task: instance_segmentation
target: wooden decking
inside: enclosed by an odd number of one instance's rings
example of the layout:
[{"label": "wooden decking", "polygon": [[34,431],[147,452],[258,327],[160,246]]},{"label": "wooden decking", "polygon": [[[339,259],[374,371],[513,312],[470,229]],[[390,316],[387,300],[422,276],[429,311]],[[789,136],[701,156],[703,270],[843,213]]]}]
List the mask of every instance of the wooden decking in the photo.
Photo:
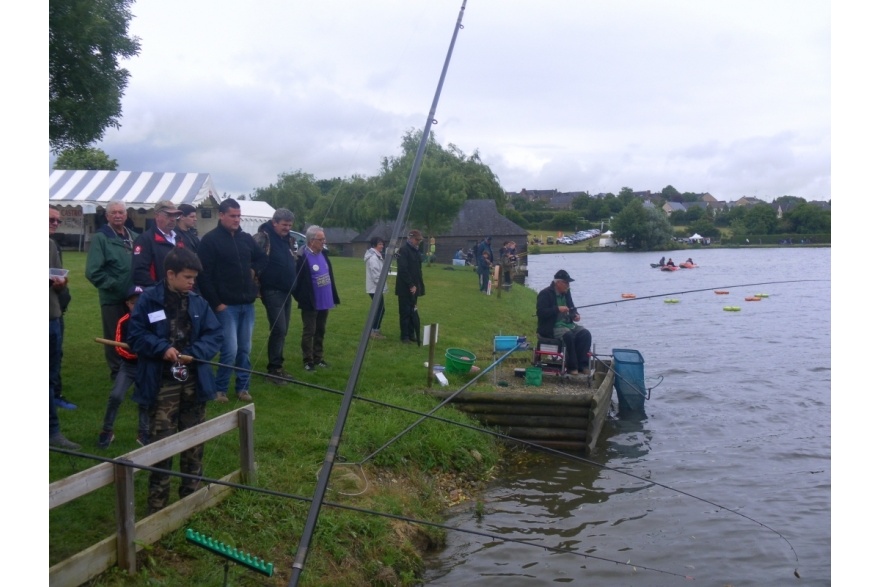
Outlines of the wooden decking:
[{"label": "wooden decking", "polygon": [[[498,388],[498,392],[464,391],[454,397],[451,402],[456,408],[471,415],[484,425],[494,427],[500,432],[515,438],[550,448],[589,455],[594,449],[611,404],[614,375],[600,361],[590,383],[586,377],[574,378],[559,382],[555,376],[545,375],[543,385],[539,387]],[[427,393],[442,400],[451,396],[456,392],[435,389]]]}]

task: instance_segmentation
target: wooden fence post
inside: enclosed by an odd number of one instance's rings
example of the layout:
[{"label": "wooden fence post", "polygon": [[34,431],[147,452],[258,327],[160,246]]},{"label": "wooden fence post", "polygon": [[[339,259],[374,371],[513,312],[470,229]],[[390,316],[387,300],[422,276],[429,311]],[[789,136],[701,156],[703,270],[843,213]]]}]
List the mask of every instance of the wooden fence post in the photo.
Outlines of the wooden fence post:
[{"label": "wooden fence post", "polygon": [[240,455],[240,469],[243,484],[252,484],[256,482],[256,470],[254,450],[254,410],[240,410],[238,416]]},{"label": "wooden fence post", "polygon": [[136,554],[134,472],[131,460],[120,460],[113,464],[114,474],[114,483],[116,491],[117,552],[117,565],[121,568],[127,570],[129,574],[135,574],[137,570]]}]

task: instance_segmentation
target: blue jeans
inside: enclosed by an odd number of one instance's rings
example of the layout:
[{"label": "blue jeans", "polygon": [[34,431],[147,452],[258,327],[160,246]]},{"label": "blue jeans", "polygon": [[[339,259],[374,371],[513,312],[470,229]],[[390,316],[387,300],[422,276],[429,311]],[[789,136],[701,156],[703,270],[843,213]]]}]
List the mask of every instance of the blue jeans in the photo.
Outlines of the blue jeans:
[{"label": "blue jeans", "polygon": [[284,362],[283,351],[287,333],[289,328],[291,308],[291,292],[271,289],[264,289],[261,294],[262,303],[266,309],[270,330],[268,342],[268,371],[281,370]]},{"label": "blue jeans", "polygon": [[54,401],[53,373],[56,372],[60,375],[61,349],[61,323],[60,318],[49,320],[49,436],[51,437],[60,433],[60,427]]},{"label": "blue jeans", "polygon": [[53,327],[52,321],[50,318],[50,352],[49,379],[50,389],[56,399],[62,396],[61,367],[63,352],[63,343],[64,325],[63,316],[53,321],[58,325]]},{"label": "blue jeans", "polygon": [[[381,330],[381,324],[385,313],[384,300],[384,295],[380,293],[380,300],[378,310],[376,316],[372,325],[372,330],[377,331]],[[369,295],[372,300],[376,294],[371,293],[367,295]]]},{"label": "blue jeans", "polygon": [[216,312],[217,317],[221,324],[223,332],[223,340],[220,352],[220,363],[231,367],[222,366],[218,367],[215,379],[217,393],[224,394],[228,391],[234,365],[236,370],[235,392],[240,393],[249,390],[250,373],[251,367],[250,356],[255,316],[253,304],[242,304],[238,305],[229,305],[221,312]]}]

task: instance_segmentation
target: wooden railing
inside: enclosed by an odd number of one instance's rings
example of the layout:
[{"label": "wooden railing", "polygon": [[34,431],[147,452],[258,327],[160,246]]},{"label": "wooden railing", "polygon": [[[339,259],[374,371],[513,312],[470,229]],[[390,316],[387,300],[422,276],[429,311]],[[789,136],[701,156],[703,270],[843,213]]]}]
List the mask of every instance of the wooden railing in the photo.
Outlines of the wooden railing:
[{"label": "wooden railing", "polygon": [[102,573],[115,564],[131,573],[136,573],[136,551],[161,539],[165,534],[182,526],[195,513],[211,507],[229,495],[233,488],[222,485],[210,484],[154,514],[135,522],[134,474],[139,470],[131,465],[150,466],[234,429],[239,429],[239,457],[240,469],[222,477],[222,481],[249,483],[255,482],[256,471],[254,458],[253,427],[255,407],[250,404],[121,456],[112,463],[103,463],[50,484],[49,489],[49,506],[50,510],[112,483],[116,490],[116,533],[84,550],[49,568],[50,585],[60,587],[75,587]]}]

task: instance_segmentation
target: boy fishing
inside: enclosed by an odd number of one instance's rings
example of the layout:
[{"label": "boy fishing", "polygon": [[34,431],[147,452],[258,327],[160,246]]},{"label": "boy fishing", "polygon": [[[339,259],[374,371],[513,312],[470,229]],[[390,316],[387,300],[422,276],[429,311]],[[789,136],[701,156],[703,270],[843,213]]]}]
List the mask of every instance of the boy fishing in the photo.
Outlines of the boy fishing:
[{"label": "boy fishing", "polygon": [[[176,248],[167,253],[164,263],[164,279],[142,293],[131,315],[129,331],[131,348],[138,355],[135,401],[149,410],[149,417],[151,442],[155,442],[204,422],[206,402],[214,398],[216,391],[210,361],[220,349],[222,338],[220,323],[204,298],[193,292],[196,276],[203,269],[198,257],[190,249]],[[166,506],[170,493],[170,474],[152,471],[149,478],[148,511],[151,515]],[[180,471],[189,475],[202,476],[203,444],[180,453]],[[198,479],[180,479],[179,498],[185,497],[198,489]],[[171,469],[173,457],[156,464],[156,468]],[[190,366],[190,358],[199,361]]]}]

